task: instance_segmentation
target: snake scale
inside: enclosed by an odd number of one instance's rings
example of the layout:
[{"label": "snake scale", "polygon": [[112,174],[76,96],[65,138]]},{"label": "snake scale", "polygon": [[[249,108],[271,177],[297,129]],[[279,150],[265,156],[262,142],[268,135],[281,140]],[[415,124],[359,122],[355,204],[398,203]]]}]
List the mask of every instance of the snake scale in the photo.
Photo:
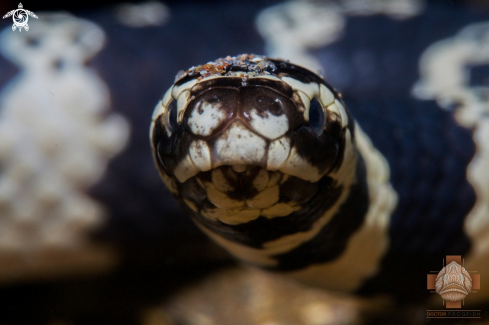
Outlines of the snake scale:
[{"label": "snake scale", "polygon": [[[465,265],[476,265],[472,240],[463,226],[477,201],[476,191],[466,178],[466,169],[474,155],[475,147],[470,130],[459,125],[451,112],[444,112],[427,103],[417,108],[408,108],[404,102],[383,102],[381,108],[368,101],[349,103],[350,112],[339,93],[318,75],[289,61],[245,54],[233,57],[229,56],[179,73],[173,86],[167,91],[154,110],[150,133],[154,159],[163,181],[200,229],[241,261],[323,288],[366,295],[389,293],[404,301],[426,296],[426,272],[437,267],[446,255],[466,255]],[[355,113],[374,111],[380,112],[364,129],[355,121]],[[369,137],[377,139],[375,147]]]}]

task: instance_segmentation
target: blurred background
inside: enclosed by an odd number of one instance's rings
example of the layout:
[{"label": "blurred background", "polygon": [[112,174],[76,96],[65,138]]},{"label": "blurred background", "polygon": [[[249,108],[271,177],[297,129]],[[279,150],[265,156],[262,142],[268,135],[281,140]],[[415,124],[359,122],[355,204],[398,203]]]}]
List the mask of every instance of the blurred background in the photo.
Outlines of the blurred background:
[{"label": "blurred background", "polygon": [[[355,109],[355,103],[367,100],[373,103],[395,99],[414,104],[421,101],[435,101],[443,110],[453,104],[450,89],[462,89],[473,96],[473,104],[489,108],[489,48],[489,2],[484,0],[372,0],[218,1],[26,1],[21,5],[38,17],[28,16],[28,30],[12,30],[13,16],[0,20],[0,324],[306,324],[368,324],[377,305],[375,300],[362,300],[304,287],[235,264],[228,255],[202,235],[178,206],[160,180],[153,163],[148,140],[149,124],[154,106],[173,82],[177,71],[229,55],[252,53],[287,59],[319,72],[339,91],[367,133],[375,130],[370,113]],[[20,8],[17,1],[0,1],[1,16]],[[440,76],[455,81],[444,89],[439,82]],[[423,317],[411,312],[410,318],[423,323]],[[442,66],[436,65],[440,52],[445,59]],[[384,135],[372,133],[373,143]]]}]

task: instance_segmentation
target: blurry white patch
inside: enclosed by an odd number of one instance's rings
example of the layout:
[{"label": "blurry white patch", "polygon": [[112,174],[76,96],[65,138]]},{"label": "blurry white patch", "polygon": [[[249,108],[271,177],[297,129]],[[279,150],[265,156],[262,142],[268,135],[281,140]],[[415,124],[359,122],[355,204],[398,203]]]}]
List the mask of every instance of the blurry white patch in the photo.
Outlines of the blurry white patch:
[{"label": "blurry white patch", "polygon": [[215,128],[219,126],[226,118],[226,114],[224,110],[221,110],[221,103],[214,103],[200,102],[198,107],[195,107],[190,116],[187,122],[191,130],[194,134],[202,136],[206,136],[211,135]]},{"label": "blurry white patch", "polygon": [[[489,278],[489,203],[489,86],[485,85],[477,86],[470,86],[470,69],[479,66],[489,64],[489,22],[468,25],[453,37],[438,42],[430,46],[424,53],[420,61],[420,69],[421,79],[417,81],[413,91],[414,96],[421,99],[435,99],[444,109],[451,109],[452,105],[456,105],[455,116],[458,123],[473,130],[473,139],[476,145],[476,154],[467,169],[467,177],[476,192],[476,202],[473,208],[467,216],[465,222],[465,229],[472,242],[470,255],[465,257],[465,269],[481,272],[481,277]],[[484,300],[489,298],[489,291],[481,290],[471,299]]]},{"label": "blurry white patch", "polygon": [[340,8],[334,5],[314,2],[310,1],[290,1],[285,3],[273,6],[260,12],[256,19],[256,25],[259,32],[266,41],[265,51],[269,57],[286,58],[313,71],[321,70],[321,66],[315,57],[310,54],[310,49],[320,48],[335,41],[340,36],[345,24],[345,20],[340,11]]},{"label": "blurry white patch", "polygon": [[199,168],[194,164],[190,155],[191,154],[187,154],[185,158],[182,161],[181,160],[177,166],[174,170],[174,174],[177,179],[181,183],[185,182],[188,179],[194,176],[200,172]]},{"label": "blurry white patch", "polygon": [[291,86],[294,90],[298,90],[302,92],[311,100],[316,96],[319,94],[319,86],[316,82],[308,83],[306,84],[293,78],[289,77],[282,77],[282,80]]},{"label": "blurry white patch", "polygon": [[252,109],[250,113],[251,119],[250,123],[254,130],[258,132],[263,136],[271,140],[277,139],[283,135],[287,132],[289,128],[289,124],[287,116],[283,114],[278,117],[268,112],[266,118],[259,115],[257,109]]},{"label": "blurry white patch", "polygon": [[489,103],[488,99],[489,87],[470,87],[470,68],[489,64],[489,23],[480,23],[471,25],[463,29],[454,37],[440,41],[432,45],[424,52],[419,64],[421,79],[417,81],[412,91],[414,96],[421,99],[436,99],[439,105],[447,109],[456,104],[461,105],[455,113],[458,122],[469,129],[475,126],[485,112],[489,111]]},{"label": "blurry white patch", "polygon": [[[0,35],[0,52],[19,67],[22,72],[4,88],[0,96],[0,164],[2,168],[0,179],[0,280],[62,272],[74,272],[107,266],[116,260],[110,249],[92,247],[88,234],[105,220],[104,208],[98,202],[87,195],[88,189],[100,180],[110,159],[122,150],[129,136],[129,124],[122,116],[109,111],[109,93],[106,85],[94,70],[83,65],[103,47],[105,36],[102,30],[95,24],[66,14],[44,14],[34,21],[28,33],[13,33],[9,29]],[[6,252],[11,258],[5,262]]]},{"label": "blurry white patch", "polygon": [[345,13],[351,15],[359,15],[364,16],[380,14],[384,14],[396,19],[409,19],[422,13],[425,7],[425,0],[398,0],[394,1],[390,0],[342,0],[342,6]]},{"label": "blurry white patch", "polygon": [[135,4],[125,3],[118,6],[115,10],[115,15],[121,24],[131,27],[138,28],[138,27],[159,26],[166,24],[170,17],[170,13],[169,8],[160,2],[154,1],[149,1],[143,3]]},{"label": "blurry white patch", "polygon": [[206,142],[202,140],[194,140],[191,144],[189,149],[189,153],[192,160],[196,167],[202,172],[210,170],[212,168],[211,161],[211,155],[210,150]]},{"label": "blurry white patch", "polygon": [[278,170],[285,162],[289,156],[290,152],[290,143],[289,139],[285,138],[281,138],[271,142],[268,149],[267,166],[267,170]]},{"label": "blurry white patch", "polygon": [[405,19],[413,17],[422,13],[425,7],[426,0],[350,0],[328,1],[308,1],[293,0],[264,9],[259,13],[256,19],[256,28],[266,41],[265,50],[267,56],[271,57],[288,59],[313,71],[319,71],[323,68],[317,58],[313,55],[311,50],[321,48],[336,41],[342,37],[348,15],[371,15],[384,14],[396,19]]},{"label": "blurry white patch", "polygon": [[233,165],[242,164],[246,165],[259,164],[265,162],[266,148],[266,141],[251,131],[240,121],[236,121],[221,135],[220,135],[214,146],[214,153],[212,156],[212,164],[214,168],[224,165]]},{"label": "blurry white patch", "polygon": [[363,224],[359,230],[353,234],[348,243],[346,250],[335,260],[329,263],[312,265],[302,270],[288,273],[290,277],[303,282],[332,290],[345,291],[353,291],[359,288],[365,280],[374,275],[378,270],[381,260],[388,248],[388,232],[390,217],[397,204],[398,196],[390,184],[390,171],[388,163],[379,151],[375,149],[368,137],[357,124],[355,136],[357,147],[365,162],[367,171],[367,181],[369,190],[370,204]]}]

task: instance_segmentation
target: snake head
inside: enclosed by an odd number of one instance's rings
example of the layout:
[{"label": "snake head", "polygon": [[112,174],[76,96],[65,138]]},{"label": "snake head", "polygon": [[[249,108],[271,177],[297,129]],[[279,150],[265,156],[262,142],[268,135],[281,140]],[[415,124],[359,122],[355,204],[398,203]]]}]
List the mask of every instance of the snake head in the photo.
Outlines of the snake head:
[{"label": "snake head", "polygon": [[325,188],[324,193],[331,192],[354,173],[355,159],[353,139],[353,121],[339,96],[321,77],[303,68],[282,60],[275,60],[252,55],[242,55],[237,57],[228,57],[179,73],[176,81],[155,107],[150,133],[154,159],[164,182],[190,212],[204,217],[203,221],[221,222],[235,225],[262,217],[269,218],[288,215],[301,209],[301,205],[315,197],[320,188]]}]

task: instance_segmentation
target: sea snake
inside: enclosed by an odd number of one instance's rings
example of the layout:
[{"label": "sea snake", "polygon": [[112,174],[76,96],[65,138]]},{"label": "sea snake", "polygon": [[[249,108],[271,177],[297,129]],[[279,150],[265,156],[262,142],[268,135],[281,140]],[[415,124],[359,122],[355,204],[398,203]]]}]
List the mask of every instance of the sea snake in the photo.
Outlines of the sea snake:
[{"label": "sea snake", "polygon": [[362,294],[392,293],[400,299],[412,299],[427,295],[426,274],[441,264],[445,255],[468,255],[472,244],[464,230],[464,219],[475,204],[475,191],[466,179],[466,169],[475,152],[470,130],[457,124],[452,114],[444,114],[426,104],[424,110],[405,108],[403,116],[392,116],[393,107],[407,105],[400,102],[387,102],[376,108],[369,102],[349,102],[357,110],[377,110],[377,117],[368,127],[370,134],[382,135],[384,151],[377,149],[346,106],[340,94],[317,74],[288,61],[246,54],[233,57],[229,56],[178,73],[175,82],[155,107],[150,130],[152,153],[162,180],[200,229],[241,261],[323,288]]}]

